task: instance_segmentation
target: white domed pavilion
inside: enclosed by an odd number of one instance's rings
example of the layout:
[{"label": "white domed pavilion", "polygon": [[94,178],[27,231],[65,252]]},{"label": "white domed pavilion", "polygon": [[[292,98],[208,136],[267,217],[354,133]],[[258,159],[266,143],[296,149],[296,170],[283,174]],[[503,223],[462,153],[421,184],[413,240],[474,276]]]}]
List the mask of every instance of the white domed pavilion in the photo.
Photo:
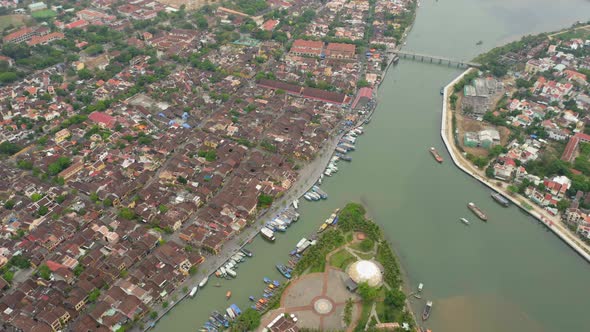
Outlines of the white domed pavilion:
[{"label": "white domed pavilion", "polygon": [[349,266],[347,273],[354,282],[358,284],[365,282],[372,287],[377,287],[381,286],[383,282],[383,278],[380,267],[374,262],[367,260],[359,260]]}]

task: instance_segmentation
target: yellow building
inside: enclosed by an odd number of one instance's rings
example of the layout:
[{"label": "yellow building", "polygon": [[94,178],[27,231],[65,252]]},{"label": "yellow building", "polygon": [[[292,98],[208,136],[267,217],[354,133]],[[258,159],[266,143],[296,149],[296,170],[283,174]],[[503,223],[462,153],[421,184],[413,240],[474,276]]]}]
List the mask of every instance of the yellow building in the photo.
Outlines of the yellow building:
[{"label": "yellow building", "polygon": [[69,130],[67,129],[62,129],[55,134],[55,138],[54,138],[56,143],[60,143],[70,136],[71,134]]}]

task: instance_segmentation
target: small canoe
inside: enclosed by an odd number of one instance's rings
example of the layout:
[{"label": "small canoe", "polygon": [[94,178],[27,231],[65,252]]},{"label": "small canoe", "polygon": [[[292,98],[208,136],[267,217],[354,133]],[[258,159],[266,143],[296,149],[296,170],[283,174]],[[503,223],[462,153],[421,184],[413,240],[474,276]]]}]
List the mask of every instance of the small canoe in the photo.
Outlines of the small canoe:
[{"label": "small canoe", "polygon": [[255,301],[255,297],[253,296],[249,296],[249,300],[251,301]]},{"label": "small canoe", "polygon": [[226,295],[226,299],[229,299],[231,297],[232,293],[231,291],[227,291]]}]

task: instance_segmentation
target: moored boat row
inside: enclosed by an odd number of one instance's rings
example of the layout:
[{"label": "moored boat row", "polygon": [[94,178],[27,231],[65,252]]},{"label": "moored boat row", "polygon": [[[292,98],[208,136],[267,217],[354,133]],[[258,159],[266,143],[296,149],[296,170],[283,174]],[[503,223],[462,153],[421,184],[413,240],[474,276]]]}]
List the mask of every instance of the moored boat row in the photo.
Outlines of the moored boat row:
[{"label": "moored boat row", "polygon": [[[229,279],[237,277],[237,272],[234,270],[238,268],[238,264],[244,262],[246,257],[251,257],[252,253],[246,249],[242,249],[236,253],[226,261],[224,265],[218,269],[215,273],[216,276],[222,278],[227,278]],[[200,282],[204,284],[203,285],[207,282],[207,278]],[[250,252],[250,255],[246,254]]]}]

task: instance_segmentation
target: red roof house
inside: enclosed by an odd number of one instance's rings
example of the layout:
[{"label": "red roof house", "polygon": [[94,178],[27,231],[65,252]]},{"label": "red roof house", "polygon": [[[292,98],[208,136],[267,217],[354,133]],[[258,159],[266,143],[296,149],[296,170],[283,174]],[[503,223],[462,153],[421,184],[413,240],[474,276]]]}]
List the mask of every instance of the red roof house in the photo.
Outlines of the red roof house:
[{"label": "red roof house", "polygon": [[94,111],[96,112],[91,113],[88,118],[92,121],[100,125],[101,126],[108,128],[112,128],[114,127],[116,123],[116,119],[110,115],[106,114],[107,113],[100,112]]}]

